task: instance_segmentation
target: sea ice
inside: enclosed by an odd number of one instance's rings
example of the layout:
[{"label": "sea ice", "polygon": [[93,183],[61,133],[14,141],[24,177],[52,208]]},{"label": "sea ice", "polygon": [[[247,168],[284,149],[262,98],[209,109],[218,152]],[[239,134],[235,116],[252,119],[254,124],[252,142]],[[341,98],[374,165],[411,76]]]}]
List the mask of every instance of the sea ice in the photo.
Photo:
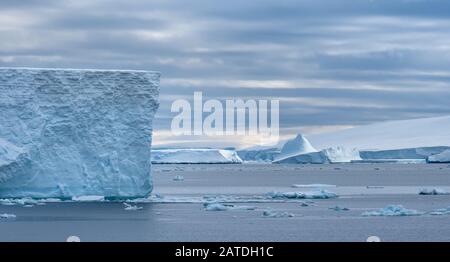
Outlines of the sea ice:
[{"label": "sea ice", "polygon": [[449,195],[450,193],[442,189],[438,188],[433,188],[431,189],[427,188],[423,188],[425,189],[421,189],[421,192],[420,190],[419,195]]},{"label": "sea ice", "polygon": [[263,211],[263,217],[276,218],[286,218],[295,217],[295,215],[291,213],[287,212],[276,211],[271,210],[267,210]]},{"label": "sea ice", "polygon": [[239,206],[230,204],[216,203],[204,203],[204,209],[207,211],[219,211],[238,210],[255,210],[256,208],[257,207],[251,206]]},{"label": "sea ice", "polygon": [[267,196],[272,198],[291,199],[327,199],[334,198],[338,197],[338,195],[332,192],[325,190],[317,190],[319,191],[299,192],[270,192],[266,194]]},{"label": "sea ice", "polygon": [[173,179],[173,181],[184,181],[184,177],[180,175],[176,175]]},{"label": "sea ice", "polygon": [[374,211],[367,211],[362,214],[364,216],[415,216],[422,215],[423,213],[416,210],[404,208],[402,205],[389,205],[381,209]]},{"label": "sea ice", "polygon": [[450,207],[446,208],[443,208],[434,210],[429,213],[431,215],[450,215]]},{"label": "sea ice", "polygon": [[152,163],[155,164],[238,164],[242,163],[242,161],[235,150],[227,149],[195,149],[191,148],[189,149],[156,149],[152,150]]},{"label": "sea ice", "polygon": [[143,208],[144,207],[140,207],[136,205],[132,205],[127,203],[123,203],[125,207],[124,210],[129,211],[133,211],[142,210]]},{"label": "sea ice", "polygon": [[4,213],[5,214],[0,214],[0,219],[12,219],[16,218],[16,215],[12,214],[8,214]]},{"label": "sea ice", "polygon": [[155,72],[140,71],[50,69],[0,68],[0,198],[53,198],[70,199],[74,196],[91,195],[100,195],[110,198],[128,198],[148,196],[152,190],[150,153],[151,149],[153,117],[158,107],[159,80],[160,74]]}]

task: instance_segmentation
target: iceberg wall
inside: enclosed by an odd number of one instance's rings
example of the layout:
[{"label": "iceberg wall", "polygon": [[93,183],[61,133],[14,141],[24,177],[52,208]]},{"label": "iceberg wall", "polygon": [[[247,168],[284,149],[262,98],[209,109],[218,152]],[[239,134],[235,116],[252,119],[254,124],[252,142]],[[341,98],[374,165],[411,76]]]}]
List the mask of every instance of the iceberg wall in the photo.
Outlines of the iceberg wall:
[{"label": "iceberg wall", "polygon": [[100,195],[111,198],[145,197],[152,191],[150,155],[152,138],[152,121],[159,104],[159,73],[146,71],[89,70],[56,69],[0,68],[0,198],[24,197],[43,198],[67,198],[84,195]]}]

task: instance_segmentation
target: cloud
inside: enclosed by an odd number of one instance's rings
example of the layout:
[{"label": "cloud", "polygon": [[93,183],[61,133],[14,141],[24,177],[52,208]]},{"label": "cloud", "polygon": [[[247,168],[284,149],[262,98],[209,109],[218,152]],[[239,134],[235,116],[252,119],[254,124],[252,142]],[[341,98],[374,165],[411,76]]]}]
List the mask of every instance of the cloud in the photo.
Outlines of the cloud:
[{"label": "cloud", "polygon": [[225,2],[206,0],[187,1],[142,0],[112,1],[108,0],[88,1],[27,0],[17,1],[0,1],[0,66],[142,69],[162,71],[161,106],[154,127],[160,132],[169,132],[171,116],[170,105],[174,99],[182,97],[190,99],[194,91],[203,91],[206,98],[280,99],[281,105],[281,126],[283,134],[292,134],[296,128],[309,133],[341,126],[351,126],[386,120],[450,114],[450,73],[450,2],[443,0],[358,0],[322,1],[293,0],[277,1],[266,0],[254,1],[229,0]]}]

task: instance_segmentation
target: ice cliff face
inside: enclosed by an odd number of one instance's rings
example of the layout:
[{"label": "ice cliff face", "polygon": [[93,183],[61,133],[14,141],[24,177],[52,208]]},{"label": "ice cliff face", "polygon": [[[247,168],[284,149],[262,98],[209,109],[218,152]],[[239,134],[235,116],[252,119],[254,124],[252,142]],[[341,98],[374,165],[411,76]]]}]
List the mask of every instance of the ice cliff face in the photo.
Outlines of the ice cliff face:
[{"label": "ice cliff face", "polygon": [[46,197],[67,198],[84,195],[101,195],[112,198],[144,197],[152,191],[150,154],[153,117],[158,107],[159,81],[160,73],[141,71],[42,69],[0,68],[0,198],[17,197]]}]

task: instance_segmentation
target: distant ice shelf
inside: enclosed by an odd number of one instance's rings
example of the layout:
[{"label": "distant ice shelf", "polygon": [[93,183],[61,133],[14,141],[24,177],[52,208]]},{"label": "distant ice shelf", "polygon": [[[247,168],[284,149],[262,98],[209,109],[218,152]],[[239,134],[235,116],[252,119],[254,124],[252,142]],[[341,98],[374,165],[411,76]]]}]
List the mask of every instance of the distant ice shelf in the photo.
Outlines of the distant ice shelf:
[{"label": "distant ice shelf", "polygon": [[200,149],[190,148],[188,149],[156,149],[152,150],[152,155],[151,159],[153,164],[239,164],[243,162],[235,150],[227,149]]},{"label": "distant ice shelf", "polygon": [[152,190],[150,153],[152,138],[152,126],[154,115],[159,105],[158,99],[160,74],[156,72],[123,70],[36,69],[30,68],[0,68],[0,198],[71,198],[81,196],[101,196],[112,198],[128,198],[148,196]]}]

